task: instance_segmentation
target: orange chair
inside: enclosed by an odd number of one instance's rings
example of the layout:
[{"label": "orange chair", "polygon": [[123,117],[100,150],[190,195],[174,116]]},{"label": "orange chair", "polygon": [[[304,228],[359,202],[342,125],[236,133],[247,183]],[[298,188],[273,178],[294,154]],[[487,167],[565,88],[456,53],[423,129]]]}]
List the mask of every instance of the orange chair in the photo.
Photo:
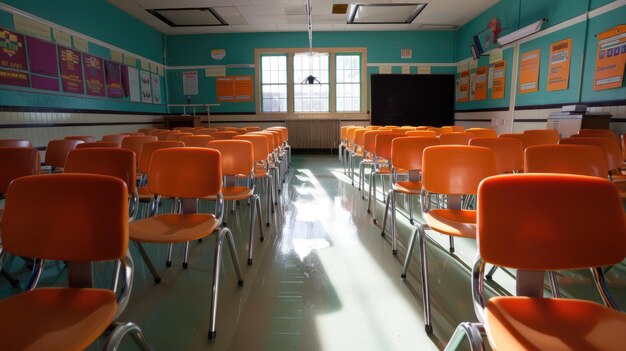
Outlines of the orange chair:
[{"label": "orange chair", "polygon": [[245,126],[247,127],[242,127],[248,132],[261,131],[261,128],[257,126]]},{"label": "orange chair", "polygon": [[559,140],[558,137],[555,138],[553,133],[528,133],[524,134],[520,133],[511,133],[507,134],[502,134],[498,137],[503,138],[514,138],[520,140],[525,151],[526,147],[537,145],[553,145],[558,144]]},{"label": "orange chair", "polygon": [[[465,127],[463,126],[458,125],[454,125],[452,126],[448,126],[451,127],[454,132],[463,132],[465,131]],[[446,127],[448,127],[447,125]]]},{"label": "orange chair", "polygon": [[76,149],[91,148],[119,148],[119,144],[115,142],[104,142],[100,141],[102,142],[87,142],[76,145]]},{"label": "orange chair", "polygon": [[525,152],[524,163],[524,173],[555,173],[574,174],[592,176],[606,178],[608,173],[608,169],[605,156],[599,147],[586,145],[564,144],[558,145],[540,145],[527,148]]},{"label": "orange chair", "polygon": [[[393,139],[406,136],[402,133],[387,132],[376,135],[375,140],[375,150],[373,158],[374,169],[370,176],[370,179],[368,195],[368,205],[367,209],[368,213],[372,213],[374,225],[377,223],[376,212],[376,204],[377,200],[376,193],[377,189],[376,182],[376,175],[380,176],[382,185],[383,200],[386,194],[385,185],[383,176],[391,176],[391,167],[390,163],[391,159],[391,148]],[[372,209],[370,212],[370,206],[373,202]]]},{"label": "orange chair", "polygon": [[496,130],[488,128],[469,128],[464,131],[473,133],[476,137],[488,137],[493,138],[497,137],[497,133]]},{"label": "orange chair", "polygon": [[267,129],[280,131],[282,135],[282,141],[283,147],[287,157],[287,168],[290,166],[291,162],[291,148],[288,142],[289,138],[289,134],[288,129],[287,127],[281,127],[272,127]]},{"label": "orange chair", "polygon": [[136,165],[135,154],[131,150],[112,148],[97,148],[77,149],[69,152],[67,157],[64,169],[64,173],[80,173],[97,174],[111,176],[121,179],[125,182],[128,194],[129,202],[129,221],[135,220],[138,210],[138,196],[136,184]]},{"label": "orange chair", "polygon": [[0,139],[0,147],[19,147],[30,148],[32,147],[32,143],[28,140],[16,139]]},{"label": "orange chair", "polygon": [[276,145],[275,154],[275,163],[277,167],[279,175],[278,184],[278,191],[280,192],[282,189],[282,184],[285,183],[286,178],[286,174],[288,171],[290,159],[289,153],[290,149],[286,141],[287,135],[287,129],[274,129],[279,127],[265,129],[264,131],[271,134],[274,138],[274,144]]},{"label": "orange chair", "polygon": [[219,130],[216,128],[198,128],[200,129],[195,129],[193,133],[196,135],[211,135]]},{"label": "orange chair", "polygon": [[361,196],[364,201],[365,197],[364,195],[365,187],[365,167],[368,166],[370,167],[370,183],[371,181],[371,174],[374,168],[374,160],[376,136],[380,134],[386,133],[390,133],[390,131],[384,131],[367,129],[363,136],[363,160],[360,162],[359,167],[360,176],[358,189],[361,191]]},{"label": "orange chair", "polygon": [[363,146],[364,148],[364,135],[368,130],[365,128],[357,128],[354,133],[354,147],[351,151],[350,155],[351,179],[351,184],[354,185],[354,177],[355,159],[360,157],[359,170],[360,168],[359,177],[359,184],[361,184],[363,176],[364,168],[361,166],[365,156]]},{"label": "orange chair", "polygon": [[[445,350],[455,350],[462,342],[464,334],[468,336],[472,350],[485,350],[481,334],[484,330],[492,350],[623,350],[626,330],[626,314],[620,312],[606,286],[603,267],[619,263],[626,257],[626,225],[622,203],[613,184],[605,179],[575,175],[538,174],[492,176],[481,183],[478,195],[478,230],[477,237],[478,251],[472,272],[472,294],[478,323],[461,322]],[[581,299],[545,298],[543,292],[543,271],[584,269],[589,267],[604,305]],[[485,304],[483,276],[486,263],[517,269],[517,291],[524,291],[524,296],[499,296],[490,298]]]},{"label": "orange chair", "polygon": [[436,136],[440,136],[443,133],[447,133],[454,132],[454,130],[452,127],[449,126],[445,127],[432,127],[427,129],[435,132]]},{"label": "orange chair", "polygon": [[[348,125],[346,126],[342,126],[340,129],[340,139],[338,148],[339,160],[342,165],[344,164],[344,160],[347,160],[347,156],[345,154],[347,150],[348,143],[347,136],[347,132],[348,128],[353,127],[355,127],[352,125]],[[345,172],[345,165],[344,167],[344,174]]]},{"label": "orange chair", "polygon": [[[86,264],[97,261],[117,261],[123,266],[122,283],[118,283],[119,277],[115,276],[113,290],[81,286],[38,288],[34,284],[25,292],[0,300],[0,350],[84,350],[107,330],[111,331],[105,345],[106,350],[116,350],[125,335],[129,333],[143,350],[153,350],[152,346],[147,342],[138,326],[132,323],[124,323],[117,321],[129,301],[133,280],[133,263],[128,250],[128,223],[127,190],[124,182],[113,177],[87,174],[57,174],[23,177],[11,182],[8,192],[3,229],[3,257],[6,252],[20,256],[67,261],[69,266]],[[41,201],[40,195],[47,194],[47,201]]]},{"label": "orange chair", "polygon": [[157,141],[157,137],[153,136],[130,136],[123,139],[121,144],[121,148],[130,150],[134,152],[136,161],[138,162],[139,157],[141,154],[141,150],[144,144],[148,142],[152,142]]},{"label": "orange chair", "polygon": [[[137,170],[141,177],[139,189],[138,187],[139,200],[143,202],[147,202],[151,200],[154,195],[145,184],[149,182],[148,176],[151,165],[152,158],[155,151],[162,149],[185,147],[184,143],[180,141],[155,141],[143,144],[139,158]],[[170,248],[167,262],[171,262],[170,258],[171,254],[171,248]]]},{"label": "orange chair", "polygon": [[[253,145],[250,141],[244,140],[217,140],[207,143],[208,147],[219,151],[221,155],[222,167],[222,173],[226,180],[221,192],[228,209],[228,200],[234,205],[234,201],[248,200],[249,198],[251,203],[250,210],[249,236],[248,259],[248,265],[252,264],[253,258],[253,236],[255,222],[258,222],[260,240],[264,241],[260,199],[255,193],[254,180],[255,161],[254,156]],[[226,228],[227,222],[227,212],[225,210],[223,224]],[[236,183],[243,178],[246,184],[242,185]],[[209,197],[209,199],[214,200],[215,196]]]},{"label": "orange chair", "polygon": [[45,165],[51,166],[50,174],[57,168],[61,168],[64,167],[66,158],[68,153],[76,148],[77,145],[85,141],[74,139],[65,139],[63,140],[50,140],[47,145],[44,161]]},{"label": "orange chair", "polygon": [[485,147],[491,149],[495,152],[497,173],[517,173],[523,170],[524,166],[524,152],[521,141],[517,139],[511,138],[483,137],[474,138],[469,141],[469,146],[476,146]]},{"label": "orange chair", "polygon": [[157,133],[166,132],[173,132],[169,129],[159,128],[160,129],[152,128],[151,129],[147,135],[155,136]]},{"label": "orange chair", "polygon": [[67,136],[63,139],[70,140],[81,140],[85,142],[96,142],[96,140],[95,136]]},{"label": "orange chair", "polygon": [[539,135],[543,137],[549,144],[558,144],[559,139],[560,141],[560,136],[559,132],[555,129],[535,129],[531,130],[527,130],[523,131],[523,134],[528,134]]},{"label": "orange chair", "polygon": [[140,128],[139,130],[138,128],[138,133],[141,133],[145,135],[150,135],[151,132],[157,130],[157,128]]},{"label": "orange chair", "polygon": [[[422,187],[421,182],[422,156],[423,150],[427,147],[441,144],[440,138],[432,137],[400,137],[392,140],[391,153],[391,163],[392,187],[387,194],[381,234],[384,237],[388,210],[391,205],[392,239],[392,251],[393,255],[397,255],[396,216],[396,203],[395,194],[400,193],[409,196],[409,215],[410,223],[413,224],[413,220],[411,195],[419,195]],[[398,169],[407,174],[408,178],[406,181],[398,181]]]},{"label": "orange chair", "polygon": [[216,139],[209,135],[185,135],[187,136],[183,136],[177,141],[182,141],[185,145],[187,147],[207,147],[207,143]]},{"label": "orange chair", "polygon": [[[428,272],[428,264],[426,246],[426,230],[430,229],[450,237],[450,251],[454,252],[453,237],[476,238],[476,211],[464,209],[462,195],[477,194],[479,184],[483,179],[497,174],[495,154],[491,149],[473,146],[443,145],[429,147],[424,150],[422,162],[422,180],[421,205],[425,223],[418,226],[414,229],[409,244],[401,276],[404,280],[409,265],[416,237],[418,241],[420,256],[425,327],[427,333],[432,333]],[[431,195],[447,195],[447,208],[431,209]]]},{"label": "orange chair", "polygon": [[157,137],[157,140],[161,141],[165,141],[168,140],[168,137],[173,134],[180,133],[180,131],[175,131],[167,130],[165,131],[160,131],[153,133],[152,134],[152,135]]},{"label": "orange chair", "polygon": [[442,133],[439,137],[442,145],[468,145],[470,139],[475,138],[474,134],[470,132],[450,132],[448,133]]},{"label": "orange chair", "polygon": [[236,131],[230,131],[223,130],[225,131],[218,131],[211,134],[211,136],[213,136],[215,140],[228,140],[233,138],[234,136],[239,135]]},{"label": "orange chair", "polygon": [[274,204],[278,204],[278,201],[280,198],[278,194],[279,190],[280,177],[280,173],[279,169],[280,165],[280,161],[275,150],[277,149],[277,145],[275,145],[275,139],[273,134],[265,131],[259,132],[251,132],[246,135],[260,135],[266,138],[268,146],[270,152],[268,156],[269,165],[268,163],[270,173],[274,182],[274,196]]},{"label": "orange chair", "polygon": [[266,136],[260,135],[244,134],[246,135],[239,135],[234,137],[233,140],[247,140],[253,144],[254,160],[255,164],[254,173],[255,182],[260,179],[265,180],[265,184],[267,204],[267,209],[266,226],[270,227],[270,221],[271,215],[274,211],[274,200],[272,199],[274,195],[274,185],[270,171],[270,165],[268,140],[267,140]]},{"label": "orange chair", "polygon": [[[136,243],[139,252],[154,278],[157,284],[161,279],[141,243],[185,243],[185,252],[183,267],[187,267],[188,249],[189,241],[200,239],[216,232],[216,250],[214,259],[212,293],[211,302],[209,339],[215,339],[217,299],[223,240],[226,236],[239,285],[244,286],[232,234],[228,228],[220,228],[224,209],[221,191],[222,187],[221,157],[219,151],[203,148],[171,148],[158,150],[154,152],[149,173],[149,191],[155,194],[155,199],[160,196],[184,199],[181,213],[169,214],[157,214],[153,210],[153,216],[130,223],[130,239]],[[217,197],[216,215],[197,213],[197,199],[211,196]],[[156,202],[152,208],[156,210]]]},{"label": "orange chair", "polygon": [[176,127],[172,129],[180,132],[183,133],[192,133],[196,130],[195,129],[194,127]]},{"label": "orange chair", "polygon": [[560,141],[561,144],[570,144],[589,145],[599,147],[603,152],[609,171],[617,170],[623,163],[622,152],[616,138],[610,137],[575,137],[571,138],[565,138]]},{"label": "orange chair", "polygon": [[435,137],[436,135],[437,134],[433,131],[423,130],[414,130],[405,132],[406,137],[407,136],[420,137]]},{"label": "orange chair", "polygon": [[592,137],[602,137],[609,136],[607,137],[618,138],[617,134],[613,131],[609,129],[580,129],[578,133],[574,135],[576,135]]},{"label": "orange chair", "polygon": [[233,127],[226,126],[222,127],[217,127],[218,131],[233,131],[237,128]]},{"label": "orange chair", "polygon": [[168,135],[166,140],[171,141],[176,141],[185,136],[189,136],[194,135],[193,133],[185,132],[179,132],[177,133],[173,133]]},{"label": "orange chair", "polygon": [[119,145],[121,145],[122,141],[125,137],[130,136],[130,134],[108,134],[110,135],[105,135],[103,136],[101,141],[104,142],[114,142]]}]

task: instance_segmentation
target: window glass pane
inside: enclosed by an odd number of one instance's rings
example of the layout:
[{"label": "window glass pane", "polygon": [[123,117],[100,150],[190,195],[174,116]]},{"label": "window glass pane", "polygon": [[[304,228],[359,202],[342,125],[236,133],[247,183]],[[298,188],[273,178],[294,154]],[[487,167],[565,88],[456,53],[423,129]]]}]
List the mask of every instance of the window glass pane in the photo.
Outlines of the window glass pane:
[{"label": "window glass pane", "polygon": [[261,57],[261,85],[262,107],[263,112],[287,112],[286,103],[282,103],[282,99],[286,99],[287,67],[286,63],[287,55],[269,55]]},{"label": "window glass pane", "polygon": [[[329,111],[329,63],[330,55],[311,56],[305,55],[294,55],[294,98],[294,112],[325,112]],[[313,84],[301,83],[312,74],[319,82]]]},{"label": "window glass pane", "polygon": [[361,92],[360,77],[361,72],[360,61],[360,56],[358,55],[340,54],[342,55],[337,55],[337,65],[335,74],[336,78],[336,111],[360,111]]}]

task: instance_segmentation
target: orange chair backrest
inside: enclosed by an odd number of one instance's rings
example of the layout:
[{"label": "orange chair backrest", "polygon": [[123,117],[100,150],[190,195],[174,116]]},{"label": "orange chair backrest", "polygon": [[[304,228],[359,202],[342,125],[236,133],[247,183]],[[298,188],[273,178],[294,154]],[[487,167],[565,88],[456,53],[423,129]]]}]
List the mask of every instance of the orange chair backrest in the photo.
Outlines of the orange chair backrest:
[{"label": "orange chair backrest", "polygon": [[553,133],[525,133],[527,134],[519,133],[512,133],[508,134],[501,134],[500,137],[503,138],[513,138],[517,139],[521,141],[524,149],[530,146],[541,145],[553,145],[558,144],[560,138],[555,137]]},{"label": "orange chair backrest", "polygon": [[268,146],[270,150],[270,154],[277,147],[274,142],[274,137],[271,133],[265,132],[250,132],[252,133],[248,133],[248,135],[259,135],[263,136],[267,139],[268,143]]},{"label": "orange chair backrest", "polygon": [[103,136],[101,141],[104,142],[114,142],[118,144],[119,145],[121,145],[123,139],[129,136],[128,134],[108,134],[110,135],[105,135]]},{"label": "orange chair backrest", "polygon": [[382,130],[367,130],[364,135],[364,138],[363,147],[366,152],[372,155],[375,153],[376,137],[377,135],[387,133],[391,133],[390,131]]},{"label": "orange chair backrest", "polygon": [[126,149],[130,150],[134,152],[136,156],[136,160],[138,161],[141,154],[141,150],[144,144],[148,142],[153,142],[157,141],[157,136],[149,136],[130,136],[122,140],[121,147],[122,149]]},{"label": "orange chair backrest", "polygon": [[412,130],[405,132],[406,137],[407,136],[426,137],[435,137],[436,135],[437,134],[433,131],[425,130]]},{"label": "orange chair backrest", "polygon": [[[19,178],[12,182],[9,187],[3,220],[2,236],[4,249],[19,256],[68,261],[83,262],[119,259],[126,255],[128,248],[128,205],[126,185],[121,179],[108,176],[88,174],[55,174],[53,175],[37,175]],[[46,195],[46,201],[41,201],[42,193]]]},{"label": "orange chair backrest", "polygon": [[211,136],[213,136],[215,140],[226,140],[230,139],[239,134],[235,131],[217,131],[219,132],[212,133]]},{"label": "orange chair backrest", "polygon": [[355,131],[355,144],[360,147],[363,147],[364,145],[364,136],[365,134],[368,130],[365,128],[360,128]]},{"label": "orange chair backrest", "polygon": [[167,136],[167,140],[175,140],[173,141],[180,140],[181,137],[193,135],[195,134],[191,133],[185,132],[182,132],[178,133],[173,133]]},{"label": "orange chair backrest", "polygon": [[529,173],[555,173],[574,174],[592,176],[607,178],[608,173],[608,169],[604,155],[601,148],[587,145],[562,144],[558,145],[539,145],[530,147],[525,150],[524,165],[524,172]]},{"label": "orange chair backrest", "polygon": [[141,128],[136,132],[146,135],[150,135],[151,132],[155,130],[157,130],[157,128]]},{"label": "orange chair backrest", "polygon": [[401,126],[400,129],[406,132],[406,131],[410,131],[415,130],[416,127],[412,126]]},{"label": "orange chair backrest", "polygon": [[242,127],[248,132],[260,131],[261,129],[260,127],[256,126],[248,126],[246,127]]},{"label": "orange chair backrest", "polygon": [[458,125],[455,125],[451,126],[446,126],[452,128],[452,131],[455,132],[462,132],[466,131],[464,126]]},{"label": "orange chair backrest", "polygon": [[207,147],[207,143],[216,139],[209,135],[187,135],[180,138],[179,141],[183,142],[185,145],[185,147]]},{"label": "orange chair backrest", "polygon": [[540,135],[544,137],[546,141],[550,144],[558,144],[559,139],[560,141],[560,136],[559,132],[555,129],[534,129],[530,130],[525,130],[522,134],[527,134]]},{"label": "orange chair backrest", "polygon": [[580,129],[577,135],[584,136],[591,136],[589,137],[598,136],[609,136],[615,138],[617,138],[617,134],[612,130],[608,129]]},{"label": "orange chair backrest", "polygon": [[558,174],[520,174],[492,177],[483,181],[478,192],[477,223],[477,242],[479,253],[484,260],[499,266],[530,270],[559,270],[612,265],[622,261],[626,253],[626,224],[621,200],[614,185],[609,180],[586,176]]},{"label": "orange chair backrest", "polygon": [[609,170],[613,170],[619,168],[623,162],[621,149],[616,139],[611,137],[574,137],[572,138],[565,138],[560,141],[561,144],[573,144],[590,145],[600,147],[603,151]]},{"label": "orange chair backrest", "polygon": [[287,141],[288,139],[288,129],[285,127],[272,127],[267,129],[274,130],[281,132],[282,141]]},{"label": "orange chair backrest", "polygon": [[428,128],[427,130],[435,132],[436,136],[438,136],[445,132],[452,132],[451,128],[449,129],[445,129],[441,127],[430,127],[432,128]]},{"label": "orange chair backrest", "polygon": [[224,175],[233,176],[242,174],[246,175],[250,173],[254,170],[255,162],[252,142],[245,140],[218,140],[207,143],[208,147],[219,151],[222,157],[222,171]]},{"label": "orange chair backrest", "polygon": [[17,147],[0,147],[0,194],[5,194],[9,185],[14,179],[25,176],[39,174],[40,172],[40,160],[39,153],[35,148]]},{"label": "orange chair backrest", "polygon": [[16,139],[0,139],[0,147],[19,147],[30,148],[32,147],[32,143],[28,140]]},{"label": "orange chair backrest", "polygon": [[51,166],[56,167],[63,167],[68,153],[76,148],[77,145],[85,141],[80,140],[70,139],[64,139],[62,140],[50,140],[47,145],[44,163]]},{"label": "orange chair backrest", "polygon": [[180,133],[193,133],[193,131],[195,131],[194,127],[176,127],[172,129],[175,130],[182,132]]},{"label": "orange chair backrest", "polygon": [[266,129],[266,133],[268,133],[273,137],[274,143],[275,148],[279,148],[281,145],[281,139],[280,132],[275,131]]},{"label": "orange chair backrest", "polygon": [[626,134],[622,134],[620,138],[622,151],[622,156],[625,161],[626,159],[626,140],[625,136]]},{"label": "orange chair backrest", "polygon": [[147,174],[150,168],[152,157],[155,151],[162,149],[183,147],[186,145],[180,141],[155,141],[153,142],[149,142],[144,144],[141,151],[138,162],[138,170],[139,172]]},{"label": "orange chair backrest", "polygon": [[439,136],[442,145],[468,145],[470,139],[475,138],[474,134],[470,132],[451,132],[449,133],[443,133]]},{"label": "orange chair backrest", "polygon": [[341,140],[346,140],[347,138],[347,134],[348,128],[353,127],[355,126],[350,125],[348,126],[342,126],[340,129],[340,134]]},{"label": "orange chair backrest", "polygon": [[469,146],[479,146],[491,149],[495,152],[496,158],[496,167],[498,173],[510,173],[520,171],[524,168],[524,151],[521,140],[510,138],[484,137],[480,137],[478,138],[472,138],[469,142]]},{"label": "orange chair backrest", "polygon": [[218,131],[217,128],[200,128],[202,129],[197,129],[192,132],[196,135],[210,135]]},{"label": "orange chair backrest", "polygon": [[355,136],[355,133],[357,129],[362,128],[357,126],[351,126],[353,127],[348,127],[346,133],[346,140],[348,140],[349,144],[352,145],[353,145]]},{"label": "orange chair backrest", "polygon": [[391,158],[391,147],[393,139],[400,137],[405,137],[404,133],[398,133],[389,132],[385,133],[381,133],[375,136],[375,151],[374,153],[376,157],[381,159],[390,160]]},{"label": "orange chair backrest", "polygon": [[261,135],[254,135],[246,134],[244,135],[239,135],[234,137],[233,140],[247,140],[253,144],[254,160],[256,162],[262,162],[268,159],[269,151],[268,141],[266,137]]},{"label": "orange chair backrest", "polygon": [[248,131],[244,128],[237,128],[235,131],[239,134],[237,135],[242,135],[247,133]]},{"label": "orange chair backrest", "polygon": [[67,136],[63,139],[70,140],[81,140],[85,142],[96,142],[96,137],[94,136]]},{"label": "orange chair backrest", "polygon": [[477,137],[491,137],[489,138],[497,137],[497,133],[496,130],[487,128],[469,128],[464,131],[473,133]]},{"label": "orange chair backrest", "polygon": [[218,131],[233,131],[237,128],[233,127],[230,127],[226,126],[224,127],[217,127]]},{"label": "orange chair backrest", "polygon": [[151,134],[155,136],[156,136],[159,141],[164,141],[168,140],[168,137],[173,134],[180,133],[179,131],[172,131],[166,130],[168,131],[161,131]]},{"label": "orange chair backrest", "polygon": [[144,136],[147,134],[135,132],[131,132],[129,133],[125,133],[122,135],[131,136]]},{"label": "orange chair backrest", "polygon": [[371,130],[377,130],[381,128],[380,126],[376,126],[370,125],[371,126],[366,126],[366,129]]},{"label": "orange chair backrest", "polygon": [[104,142],[100,141],[102,142],[87,142],[76,145],[76,149],[91,148],[118,148],[120,147],[118,143],[114,142]]},{"label": "orange chair backrest", "polygon": [[278,145],[282,145],[285,140],[285,135],[283,131],[275,128],[267,128],[266,131],[267,131],[274,134]]},{"label": "orange chair backrest", "polygon": [[412,137],[409,136],[405,137],[399,137],[392,140],[391,153],[391,162],[394,168],[404,170],[422,170],[422,156],[424,148],[431,146],[440,145],[441,141],[436,137]]},{"label": "orange chair backrest", "polygon": [[217,195],[221,191],[222,183],[222,173],[221,156],[217,149],[186,147],[184,148],[175,148],[161,149],[154,152],[148,178],[149,178],[148,187],[152,193],[170,197],[187,198],[197,198]]},{"label": "orange chair backrest", "polygon": [[163,132],[171,132],[171,130],[167,129],[161,129],[163,128],[158,129],[154,128],[155,129],[151,129],[148,133],[148,135],[154,136],[155,135],[158,133]]},{"label": "orange chair backrest", "polygon": [[90,148],[86,149],[77,149],[70,152],[67,158],[64,169],[64,173],[82,173],[106,175],[115,177],[124,181],[127,187],[128,193],[131,194],[135,191],[136,183],[136,166],[135,154],[130,150],[125,149],[103,148]]},{"label": "orange chair backrest", "polygon": [[457,195],[468,194],[476,194],[480,182],[485,178],[497,174],[495,154],[493,150],[487,148],[475,146],[443,145],[428,147],[423,151],[422,170],[423,188],[432,193]]}]

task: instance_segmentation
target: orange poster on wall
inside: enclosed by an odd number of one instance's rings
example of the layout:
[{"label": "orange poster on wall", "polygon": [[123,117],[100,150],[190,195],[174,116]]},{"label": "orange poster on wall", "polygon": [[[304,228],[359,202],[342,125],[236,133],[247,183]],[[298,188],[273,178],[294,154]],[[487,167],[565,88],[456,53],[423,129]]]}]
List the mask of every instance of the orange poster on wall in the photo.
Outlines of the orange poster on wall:
[{"label": "orange poster on wall", "polygon": [[461,102],[465,102],[469,101],[469,71],[462,71],[460,74],[458,81],[459,89],[457,97],[457,101]]},{"label": "orange poster on wall", "polygon": [[596,56],[596,61],[594,77],[594,90],[601,90],[617,88],[622,86],[626,60],[626,25],[620,25],[597,35],[598,39],[598,46]]},{"label": "orange poster on wall", "polygon": [[552,44],[550,52],[549,70],[547,86],[547,90],[550,91],[563,90],[568,88],[569,77],[572,45],[572,39],[570,38]]},{"label": "orange poster on wall", "polygon": [[488,74],[489,66],[484,66],[482,67],[478,67],[476,71],[475,83],[474,100],[486,100],[487,94],[487,90]]},{"label": "orange poster on wall", "polygon": [[506,74],[506,60],[501,60],[494,63],[493,75],[492,88],[492,99],[504,98],[505,94]]},{"label": "orange poster on wall", "polygon": [[538,92],[538,86],[540,62],[540,49],[531,51],[521,54],[520,61],[519,88],[519,92],[521,93]]},{"label": "orange poster on wall", "polygon": [[253,101],[253,80],[252,76],[221,76],[216,78],[216,98],[218,102],[238,102]]}]

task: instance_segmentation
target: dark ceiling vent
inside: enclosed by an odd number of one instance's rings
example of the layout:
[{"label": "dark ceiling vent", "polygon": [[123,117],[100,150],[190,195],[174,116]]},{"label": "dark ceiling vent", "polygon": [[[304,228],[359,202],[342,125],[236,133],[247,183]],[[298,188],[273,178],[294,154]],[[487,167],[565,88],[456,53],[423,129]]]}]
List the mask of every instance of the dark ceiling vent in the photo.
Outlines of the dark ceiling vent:
[{"label": "dark ceiling vent", "polygon": [[178,8],[156,9],[147,9],[148,12],[167,24],[172,27],[183,27],[206,26],[225,26],[229,24],[223,19],[219,15],[213,8],[206,7],[202,8]]}]

